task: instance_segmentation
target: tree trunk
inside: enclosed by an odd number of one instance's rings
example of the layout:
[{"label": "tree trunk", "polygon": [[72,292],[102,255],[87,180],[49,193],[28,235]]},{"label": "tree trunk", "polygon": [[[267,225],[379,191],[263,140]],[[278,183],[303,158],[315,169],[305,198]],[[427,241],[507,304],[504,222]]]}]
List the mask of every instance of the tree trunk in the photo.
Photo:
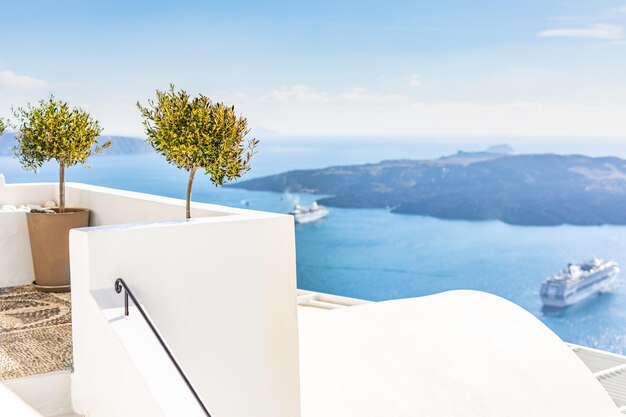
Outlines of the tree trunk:
[{"label": "tree trunk", "polygon": [[193,183],[196,170],[196,168],[192,168],[189,173],[189,177],[188,182],[186,197],[186,219],[190,219],[191,218],[190,211],[190,206],[192,190]]},{"label": "tree trunk", "polygon": [[65,169],[63,161],[59,161],[59,213],[65,213]]}]

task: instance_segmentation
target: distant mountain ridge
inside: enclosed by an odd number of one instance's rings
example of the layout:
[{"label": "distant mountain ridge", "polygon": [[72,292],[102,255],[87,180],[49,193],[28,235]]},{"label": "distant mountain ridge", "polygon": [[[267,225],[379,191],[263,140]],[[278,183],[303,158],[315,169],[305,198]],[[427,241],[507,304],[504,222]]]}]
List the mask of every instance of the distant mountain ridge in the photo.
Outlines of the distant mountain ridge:
[{"label": "distant mountain ridge", "polygon": [[395,213],[424,215],[446,219],[481,220],[498,220],[515,225],[600,225],[605,224],[626,225],[626,160],[614,157],[595,158],[579,155],[534,154],[514,155],[506,148],[498,147],[496,152],[459,152],[454,155],[432,160],[391,160],[373,164],[331,167],[322,169],[294,171],[240,182],[231,186],[250,190],[308,192],[332,196],[319,200],[321,204],[338,207],[365,208],[389,208]]},{"label": "distant mountain ridge", "polygon": [[[103,135],[101,137],[101,141],[108,140],[112,140],[112,147],[106,151],[106,155],[121,155],[140,154],[153,152],[152,147],[144,140],[140,138],[121,136],[109,136]],[[13,149],[15,145],[15,132],[8,132],[0,136],[0,156],[13,156]]]}]

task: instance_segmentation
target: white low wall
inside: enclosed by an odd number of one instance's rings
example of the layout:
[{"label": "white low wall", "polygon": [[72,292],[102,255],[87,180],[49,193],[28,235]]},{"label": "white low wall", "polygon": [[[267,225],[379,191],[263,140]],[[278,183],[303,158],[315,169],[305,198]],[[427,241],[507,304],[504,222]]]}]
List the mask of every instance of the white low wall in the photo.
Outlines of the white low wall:
[{"label": "white low wall", "polygon": [[[116,277],[123,277],[132,287],[214,416],[245,417],[299,417],[298,335],[297,330],[295,253],[293,220],[289,216],[242,211],[235,215],[129,226],[99,227],[73,230],[70,235],[73,297],[74,373],[72,384],[76,412],[94,417],[161,416],[161,409],[156,407],[164,394],[150,389],[156,381],[146,381],[146,373],[137,370],[129,352],[137,350],[130,337],[124,340],[111,329],[121,317],[107,318],[94,297],[102,299],[102,294],[122,300],[112,289]],[[156,383],[166,387],[183,383],[171,377]]]},{"label": "white low wall", "polygon": [[[34,279],[34,273],[32,263],[28,231],[25,214],[18,212],[0,212],[0,287],[7,287],[31,283]],[[0,173],[0,206],[9,204],[18,206],[24,204],[43,204],[47,201],[55,199],[55,184],[48,183],[36,184],[19,184],[11,185],[5,184],[4,178]]]},{"label": "white low wall", "polygon": [[13,184],[6,184],[5,181],[4,176],[0,174],[0,205],[9,204],[18,206],[22,204],[39,204],[43,205],[46,202],[51,200],[58,201],[58,185],[54,183],[35,183]]},{"label": "white low wall", "polygon": [[9,287],[31,283],[34,279],[34,275],[28,231],[25,213],[11,212],[4,213],[0,212],[0,287]]},{"label": "white low wall", "polygon": [[[183,200],[159,196],[76,183],[68,183],[66,187],[66,198],[68,206],[89,208],[91,212],[90,219],[90,226],[97,226],[148,222],[178,220],[185,219],[185,201]],[[212,217],[246,213],[246,210],[201,203],[192,203],[191,214],[193,218],[204,217]]]},{"label": "white low wall", "polygon": [[[185,202],[181,200],[76,183],[66,183],[67,207],[82,207],[91,209],[90,225],[94,226],[175,220],[185,218]],[[9,213],[0,212],[0,287],[5,287],[28,284],[34,280],[29,238],[25,214],[17,212]],[[58,201],[58,185],[54,183],[22,184],[5,184],[4,177],[0,174],[0,205],[9,204],[17,206],[25,204],[43,204],[48,201]],[[192,217],[212,217],[245,213],[246,210],[199,203],[192,203]]]}]

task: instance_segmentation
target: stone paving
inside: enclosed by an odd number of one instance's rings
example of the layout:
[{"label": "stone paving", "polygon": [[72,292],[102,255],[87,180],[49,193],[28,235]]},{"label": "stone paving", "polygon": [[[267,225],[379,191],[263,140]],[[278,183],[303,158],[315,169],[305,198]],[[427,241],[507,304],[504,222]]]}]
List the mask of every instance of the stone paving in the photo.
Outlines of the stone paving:
[{"label": "stone paving", "polygon": [[70,293],[46,293],[38,291],[30,285],[16,287],[0,288],[0,380],[10,379],[62,370],[72,370],[72,346]]}]

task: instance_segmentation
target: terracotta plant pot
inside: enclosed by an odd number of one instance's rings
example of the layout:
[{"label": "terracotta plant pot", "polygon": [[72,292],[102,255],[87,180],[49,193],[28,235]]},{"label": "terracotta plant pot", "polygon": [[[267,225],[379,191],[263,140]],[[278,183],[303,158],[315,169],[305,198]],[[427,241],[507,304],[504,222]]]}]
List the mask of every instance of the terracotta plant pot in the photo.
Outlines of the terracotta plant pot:
[{"label": "terracotta plant pot", "polygon": [[42,291],[51,292],[65,292],[70,291],[69,239],[69,231],[74,228],[87,227],[89,223],[89,210],[80,208],[66,208],[64,213],[52,213],[27,213],[27,219],[35,277],[35,286]]}]

